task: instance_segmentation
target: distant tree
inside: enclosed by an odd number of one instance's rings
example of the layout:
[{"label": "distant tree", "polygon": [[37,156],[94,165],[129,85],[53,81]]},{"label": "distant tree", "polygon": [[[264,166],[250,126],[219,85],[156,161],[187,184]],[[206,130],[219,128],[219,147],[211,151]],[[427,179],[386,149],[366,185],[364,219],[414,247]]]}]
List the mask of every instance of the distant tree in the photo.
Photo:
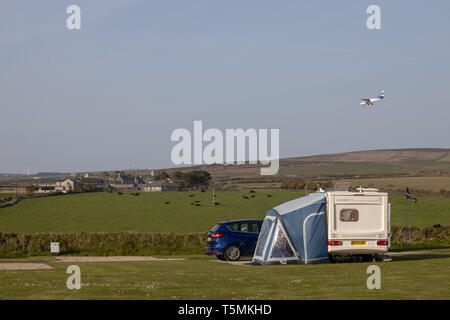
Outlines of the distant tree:
[{"label": "distant tree", "polygon": [[280,186],[281,189],[289,189],[289,186],[292,180],[293,179],[283,179],[283,180]]},{"label": "distant tree", "polygon": [[179,171],[172,171],[170,174],[170,178],[178,184],[178,190],[185,190],[187,189],[185,179],[184,181],[185,175],[183,172]]},{"label": "distant tree", "polygon": [[170,178],[169,174],[165,171],[162,171],[160,174],[160,179],[162,180],[166,180]]},{"label": "distant tree", "polygon": [[34,185],[30,185],[26,187],[26,194],[29,196],[31,196],[34,192],[38,190],[38,188]]},{"label": "distant tree", "polygon": [[307,184],[308,192],[312,192],[318,189],[317,188],[318,183],[316,182],[310,182]]},{"label": "distant tree", "polygon": [[158,180],[166,180],[170,178],[169,174],[165,171],[163,171],[153,177],[155,178],[153,179]]},{"label": "distant tree", "polygon": [[296,189],[301,189],[297,186],[299,182],[300,181],[295,179],[289,178],[283,180],[281,185],[280,188],[283,189],[287,189],[291,190]]},{"label": "distant tree", "polygon": [[296,183],[296,189],[304,189],[306,185],[304,181],[302,180],[298,180]]},{"label": "distant tree", "polygon": [[83,184],[81,183],[77,183],[74,185],[73,192],[82,192],[83,190],[82,191]]},{"label": "distant tree", "polygon": [[209,172],[202,170],[195,170],[187,172],[184,175],[183,180],[187,188],[194,188],[198,190],[199,189],[204,187],[207,188],[211,179],[211,175]]},{"label": "distant tree", "polygon": [[170,178],[173,180],[178,182],[179,181],[183,180],[184,176],[183,172],[179,171],[172,171],[170,174]]}]

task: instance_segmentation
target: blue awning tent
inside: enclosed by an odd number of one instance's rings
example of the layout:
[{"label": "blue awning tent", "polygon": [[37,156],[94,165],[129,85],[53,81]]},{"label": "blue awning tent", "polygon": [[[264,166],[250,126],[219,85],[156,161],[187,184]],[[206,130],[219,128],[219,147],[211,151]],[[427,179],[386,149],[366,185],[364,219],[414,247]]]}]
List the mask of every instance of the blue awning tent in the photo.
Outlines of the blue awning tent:
[{"label": "blue awning tent", "polygon": [[282,204],[268,211],[260,232],[252,263],[261,265],[272,264],[280,264],[295,263],[306,264],[328,262],[328,252],[325,209],[326,207],[326,194],[323,192],[318,192]]}]

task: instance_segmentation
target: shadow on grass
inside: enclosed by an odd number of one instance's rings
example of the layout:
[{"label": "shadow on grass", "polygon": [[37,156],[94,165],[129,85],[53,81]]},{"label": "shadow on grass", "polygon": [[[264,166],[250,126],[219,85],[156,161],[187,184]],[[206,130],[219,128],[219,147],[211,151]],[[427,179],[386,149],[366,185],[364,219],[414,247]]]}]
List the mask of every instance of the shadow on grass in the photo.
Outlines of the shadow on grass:
[{"label": "shadow on grass", "polygon": [[[409,247],[408,246],[409,250],[413,250],[415,251],[419,250],[423,251],[427,250],[446,249],[450,249],[450,245],[440,245],[430,246],[424,245],[421,245],[417,246],[413,246]],[[395,248],[390,250],[390,252],[402,252],[404,251],[404,247],[402,248]]]},{"label": "shadow on grass", "polygon": [[392,261],[414,261],[421,260],[440,259],[445,259],[445,258],[449,259],[450,257],[450,253],[444,254],[446,253],[435,253],[431,254],[409,254],[398,256],[390,256],[392,257]]}]

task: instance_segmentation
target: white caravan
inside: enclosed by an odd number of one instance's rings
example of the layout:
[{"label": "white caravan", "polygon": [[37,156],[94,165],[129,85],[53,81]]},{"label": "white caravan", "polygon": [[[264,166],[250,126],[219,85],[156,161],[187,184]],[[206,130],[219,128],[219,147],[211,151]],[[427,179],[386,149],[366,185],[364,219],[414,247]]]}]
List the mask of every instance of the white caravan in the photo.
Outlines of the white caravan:
[{"label": "white caravan", "polygon": [[329,257],[331,261],[335,260],[338,256],[357,256],[371,260],[377,259],[387,260],[386,254],[390,245],[390,205],[388,202],[388,194],[384,192],[379,192],[378,189],[369,189],[357,188],[357,192],[345,191],[330,191],[326,192],[327,198],[327,227],[328,247]]}]

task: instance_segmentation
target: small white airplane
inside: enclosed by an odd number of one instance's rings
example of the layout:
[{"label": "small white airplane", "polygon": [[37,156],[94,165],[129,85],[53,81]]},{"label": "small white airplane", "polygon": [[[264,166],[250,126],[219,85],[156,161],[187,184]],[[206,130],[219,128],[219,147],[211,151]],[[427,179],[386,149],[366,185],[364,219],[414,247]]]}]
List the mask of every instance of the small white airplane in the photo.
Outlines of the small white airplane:
[{"label": "small white airplane", "polygon": [[377,98],[362,98],[360,99],[361,101],[360,105],[372,105],[373,107],[373,103],[381,100],[384,99],[384,90],[381,90]]}]

